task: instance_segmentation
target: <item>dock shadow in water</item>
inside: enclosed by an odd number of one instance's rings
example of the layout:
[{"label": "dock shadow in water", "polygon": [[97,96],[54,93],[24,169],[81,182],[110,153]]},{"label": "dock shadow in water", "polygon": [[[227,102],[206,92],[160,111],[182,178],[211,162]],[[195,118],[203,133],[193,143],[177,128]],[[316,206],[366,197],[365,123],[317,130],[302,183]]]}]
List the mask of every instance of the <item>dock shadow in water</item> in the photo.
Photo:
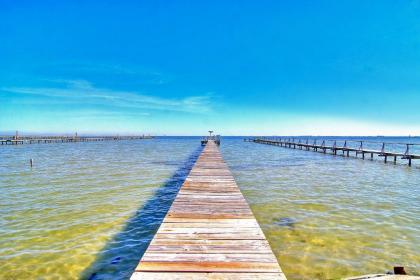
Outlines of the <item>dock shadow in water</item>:
[{"label": "dock shadow in water", "polygon": [[129,279],[137,265],[163,220],[178,192],[196,161],[203,148],[201,146],[189,156],[189,157],[161,187],[156,192],[153,197],[146,202],[142,208],[138,209],[134,215],[128,220],[122,231],[115,236],[101,251],[94,262],[80,274],[80,279],[89,280],[122,279]]}]

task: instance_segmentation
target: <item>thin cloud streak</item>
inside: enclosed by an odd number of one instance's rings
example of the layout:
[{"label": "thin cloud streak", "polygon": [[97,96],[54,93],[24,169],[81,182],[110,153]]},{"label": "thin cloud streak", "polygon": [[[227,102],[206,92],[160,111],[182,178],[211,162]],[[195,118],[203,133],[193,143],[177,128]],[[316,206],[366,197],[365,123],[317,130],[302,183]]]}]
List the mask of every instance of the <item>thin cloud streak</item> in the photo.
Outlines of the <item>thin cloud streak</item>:
[{"label": "thin cloud streak", "polygon": [[196,96],[190,96],[185,98],[177,99],[162,98],[150,95],[141,94],[137,92],[121,91],[103,88],[97,88],[87,81],[83,80],[72,80],[68,81],[63,81],[64,85],[62,88],[54,87],[12,87],[2,88],[1,90],[13,93],[33,95],[56,98],[62,98],[72,102],[76,101],[83,103],[89,103],[97,105],[105,105],[125,108],[142,109],[161,110],[194,113],[208,113],[212,111],[211,94]]}]

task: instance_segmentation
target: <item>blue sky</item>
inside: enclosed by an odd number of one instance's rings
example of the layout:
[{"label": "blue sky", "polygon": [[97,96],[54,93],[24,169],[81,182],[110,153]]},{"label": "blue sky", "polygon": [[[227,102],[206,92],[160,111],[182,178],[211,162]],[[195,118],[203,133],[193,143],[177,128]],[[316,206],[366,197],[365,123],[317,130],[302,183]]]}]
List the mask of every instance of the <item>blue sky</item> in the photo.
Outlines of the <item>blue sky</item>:
[{"label": "blue sky", "polygon": [[173,135],[201,135],[211,128],[224,135],[420,135],[420,1],[139,1],[22,1],[0,0],[0,131],[67,133],[145,133]]}]

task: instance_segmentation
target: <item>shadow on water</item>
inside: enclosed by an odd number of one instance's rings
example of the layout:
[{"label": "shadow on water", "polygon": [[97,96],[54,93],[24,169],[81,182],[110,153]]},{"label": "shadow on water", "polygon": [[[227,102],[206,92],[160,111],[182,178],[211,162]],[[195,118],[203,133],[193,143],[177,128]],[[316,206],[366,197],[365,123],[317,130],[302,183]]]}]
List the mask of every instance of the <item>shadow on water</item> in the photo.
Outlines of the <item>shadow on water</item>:
[{"label": "shadow on water", "polygon": [[201,152],[203,148],[201,146],[189,156],[189,157],[161,187],[156,192],[128,221],[124,228],[101,250],[96,259],[90,266],[81,273],[80,279],[92,280],[115,279],[129,279],[134,270],[148,246],[163,220],[178,192]]}]

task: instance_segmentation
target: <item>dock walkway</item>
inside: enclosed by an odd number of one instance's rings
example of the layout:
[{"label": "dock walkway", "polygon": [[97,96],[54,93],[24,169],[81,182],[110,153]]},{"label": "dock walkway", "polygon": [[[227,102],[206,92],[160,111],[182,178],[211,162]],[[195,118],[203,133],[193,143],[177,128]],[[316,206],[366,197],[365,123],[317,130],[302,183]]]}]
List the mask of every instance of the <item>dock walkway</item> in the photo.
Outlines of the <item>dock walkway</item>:
[{"label": "dock walkway", "polygon": [[106,141],[129,140],[150,139],[154,138],[150,136],[146,136],[141,136],[18,136],[20,137],[14,136],[0,136],[0,145],[12,145],[35,144],[60,143],[67,143],[101,141]]},{"label": "dock walkway", "polygon": [[[365,154],[370,154],[370,158],[373,159],[373,156],[383,157],[385,163],[387,164],[388,158],[393,158],[393,162],[396,163],[398,157],[405,160],[408,160],[408,165],[411,166],[414,159],[420,159],[420,155],[411,153],[410,151],[410,147],[415,146],[420,146],[418,143],[392,143],[354,140],[341,140],[345,142],[342,147],[337,145],[337,140],[323,140],[321,144],[317,144],[317,138],[311,145],[308,139],[303,143],[300,138],[298,142],[293,139],[270,138],[262,137],[258,138],[245,138],[244,141],[290,148],[318,152],[327,153],[327,151],[334,155],[341,151],[343,156],[346,154],[348,158],[352,151],[356,157],[360,154],[362,155],[361,159],[365,159]],[[384,148],[388,145],[395,145],[404,146],[405,150],[400,152],[388,151]],[[364,143],[373,143],[380,144],[381,148],[377,150],[368,149],[364,148]],[[349,142],[355,142],[360,145],[357,147],[350,147],[346,144]],[[334,142],[332,145],[327,145],[326,141]]]},{"label": "dock walkway", "polygon": [[158,231],[154,237],[132,276],[130,280],[147,279],[265,279],[286,279],[263,233],[221,155],[218,147],[214,141],[210,139],[181,188]]}]

